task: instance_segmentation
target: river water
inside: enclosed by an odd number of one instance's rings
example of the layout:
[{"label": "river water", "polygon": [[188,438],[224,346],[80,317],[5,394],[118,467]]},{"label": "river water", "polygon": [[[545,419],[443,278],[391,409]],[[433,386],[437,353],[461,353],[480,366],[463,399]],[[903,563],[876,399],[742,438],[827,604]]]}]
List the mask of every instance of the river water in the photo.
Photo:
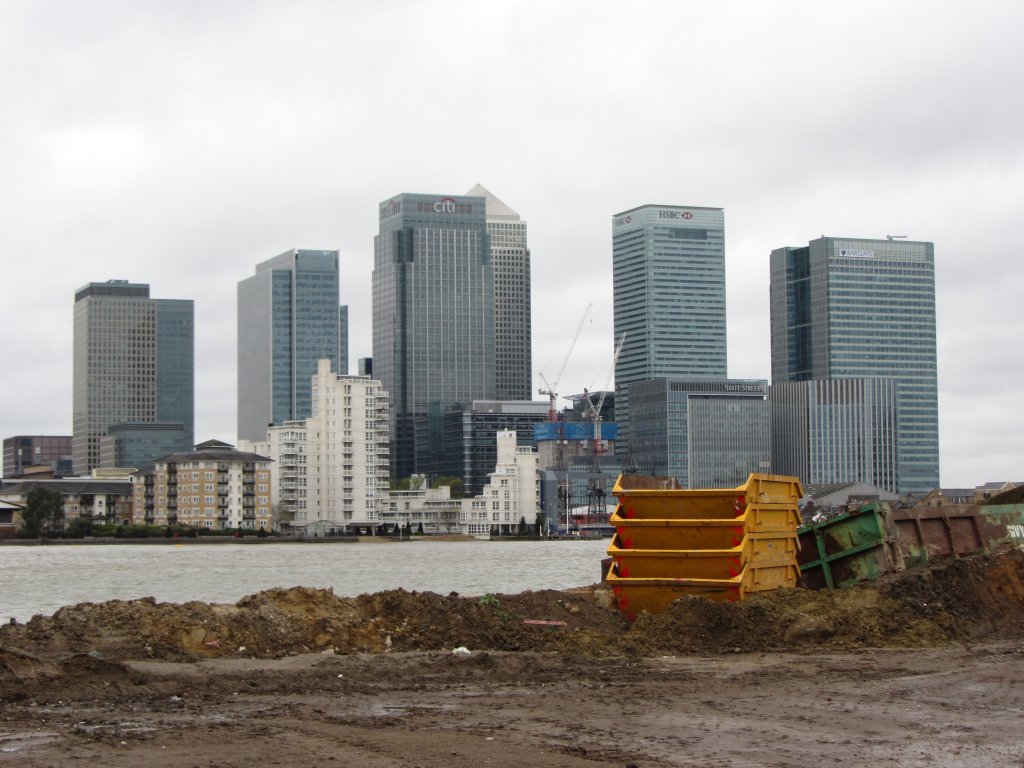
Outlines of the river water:
[{"label": "river water", "polygon": [[151,596],[158,601],[179,603],[194,600],[232,604],[244,596],[269,588],[298,586],[331,588],[341,597],[398,588],[447,594],[454,591],[466,596],[548,589],[564,589],[592,584],[600,580],[600,560],[605,556],[608,540],[563,541],[457,542],[415,540],[409,542],[373,543],[315,543],[95,545],[0,546],[0,622],[26,621],[36,614],[51,614],[64,605]]}]

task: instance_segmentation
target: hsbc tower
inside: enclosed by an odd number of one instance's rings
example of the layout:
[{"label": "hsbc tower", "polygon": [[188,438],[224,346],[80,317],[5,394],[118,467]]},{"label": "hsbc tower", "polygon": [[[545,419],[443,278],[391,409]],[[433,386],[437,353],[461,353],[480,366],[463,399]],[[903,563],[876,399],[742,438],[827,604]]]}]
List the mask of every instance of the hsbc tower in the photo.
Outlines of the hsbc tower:
[{"label": "hsbc tower", "polygon": [[616,416],[621,432],[616,452],[630,451],[629,384],[662,377],[725,380],[727,371],[724,215],[722,208],[662,205],[645,205],[612,216],[613,257],[614,324],[616,340],[627,334],[615,368]]}]

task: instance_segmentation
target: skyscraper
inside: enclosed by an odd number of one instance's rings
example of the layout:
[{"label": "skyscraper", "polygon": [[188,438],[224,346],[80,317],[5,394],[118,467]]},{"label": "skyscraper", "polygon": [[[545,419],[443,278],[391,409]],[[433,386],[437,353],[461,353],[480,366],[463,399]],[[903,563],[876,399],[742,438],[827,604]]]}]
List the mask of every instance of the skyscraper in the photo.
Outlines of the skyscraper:
[{"label": "skyscraper", "polygon": [[632,458],[641,474],[677,477],[684,488],[731,488],[744,483],[750,473],[760,471],[770,463],[770,416],[766,398],[767,382],[762,380],[690,379],[675,377],[660,377],[631,384],[633,445]]},{"label": "skyscraper", "polygon": [[773,384],[769,390],[772,431],[772,469],[779,474],[797,476],[808,485],[844,482],[860,482],[895,493],[897,489],[896,464],[896,424],[895,381],[890,378],[851,378],[796,381]]},{"label": "skyscraper", "polygon": [[[900,493],[926,493],[939,485],[939,460],[935,312],[934,247],[932,243],[889,239],[836,238],[823,236],[804,247],[775,249],[771,254],[771,340],[773,385],[789,382],[847,379],[892,379],[895,385],[896,490]],[[889,470],[877,466],[874,470],[883,478]],[[846,481],[870,480],[862,477],[845,477]]]},{"label": "skyscraper", "polygon": [[329,359],[334,370],[347,372],[347,307],[339,306],[339,252],[335,250],[305,250],[293,249],[256,266],[255,274],[238,283],[238,437],[243,440],[264,441],[268,425],[309,418],[312,414],[311,383],[320,359]]},{"label": "skyscraper", "polygon": [[532,394],[532,358],[530,252],[527,245],[527,224],[519,215],[478,183],[467,193],[467,197],[484,197],[486,224],[494,276],[495,375],[496,399],[503,401],[531,400]]},{"label": "skyscraper", "polygon": [[406,477],[416,471],[416,419],[425,417],[428,410],[479,399],[496,398],[496,369],[494,271],[487,232],[485,199],[481,197],[456,197],[422,194],[402,194],[379,204],[380,230],[374,241],[373,304],[373,371],[391,397],[392,477]]},{"label": "skyscraper", "polygon": [[659,377],[685,377],[689,379],[726,379],[727,363],[724,230],[724,214],[721,208],[645,205],[613,216],[614,327],[616,339],[627,336],[615,368],[617,418],[620,430],[619,453],[631,449],[629,385]]},{"label": "skyscraper", "polygon": [[[112,280],[102,283],[90,283],[76,291],[74,313],[73,388],[73,464],[75,473],[83,474],[100,465],[100,444],[114,425],[164,423],[166,433],[180,436],[182,450],[188,450],[194,438],[194,313],[192,300],[149,299],[149,285]],[[131,451],[127,459],[133,467],[157,457],[147,456],[144,447]]]}]

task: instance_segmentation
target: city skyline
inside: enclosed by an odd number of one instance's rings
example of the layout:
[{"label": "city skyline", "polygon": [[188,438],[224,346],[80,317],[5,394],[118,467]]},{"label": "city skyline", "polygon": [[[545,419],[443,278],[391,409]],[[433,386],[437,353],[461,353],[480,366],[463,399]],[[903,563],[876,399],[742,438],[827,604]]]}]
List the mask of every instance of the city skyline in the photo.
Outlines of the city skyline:
[{"label": "city skyline", "polygon": [[[563,395],[604,386],[613,351],[610,216],[637,204],[682,201],[720,207],[728,212],[726,251],[729,378],[766,378],[770,370],[768,264],[770,249],[819,237],[903,235],[935,243],[941,483],[952,488],[1019,476],[1024,450],[1015,439],[1024,421],[1015,408],[1023,368],[1013,354],[1024,325],[1014,308],[1024,284],[1024,268],[1008,256],[1024,194],[1024,140],[1015,129],[1024,108],[1019,82],[1024,56],[1012,36],[1024,21],[1024,9],[1013,3],[868,5],[858,11],[802,2],[779,9],[741,2],[724,9],[680,2],[624,18],[612,4],[437,4],[394,11],[300,2],[284,7],[158,7],[115,2],[89,7],[43,3],[6,5],[0,13],[0,53],[10,82],[8,107],[19,117],[0,126],[0,158],[12,183],[0,186],[0,243],[7,289],[0,343],[15,369],[0,385],[0,431],[5,435],[70,433],[72,329],[69,295],[87,281],[112,277],[150,283],[162,294],[196,301],[196,439],[231,439],[236,433],[235,284],[267,255],[307,246],[340,250],[341,304],[350,305],[350,369],[371,351],[369,291],[377,203],[400,190],[467,190],[476,180],[501,193],[529,223],[533,298],[532,396],[560,367],[583,308],[595,305],[557,388]],[[836,41],[870,40],[870,56],[836,55]],[[298,53],[283,59],[265,56],[269,46],[289,46]],[[680,48],[675,30],[692,30],[692,45]],[[403,83],[403,98],[392,98],[391,83]]]}]

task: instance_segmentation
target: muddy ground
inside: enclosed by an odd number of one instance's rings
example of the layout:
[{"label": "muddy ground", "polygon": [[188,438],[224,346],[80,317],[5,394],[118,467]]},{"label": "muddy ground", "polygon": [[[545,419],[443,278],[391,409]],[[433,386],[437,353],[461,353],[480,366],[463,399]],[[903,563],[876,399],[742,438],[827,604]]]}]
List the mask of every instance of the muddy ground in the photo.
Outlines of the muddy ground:
[{"label": "muddy ground", "polygon": [[841,592],[786,591],[733,604],[681,599],[660,616],[643,616],[628,626],[610,606],[610,595],[598,586],[573,591],[463,597],[394,591],[343,599],[321,589],[271,590],[244,599],[235,605],[161,604],[148,600],[79,605],[0,630],[0,763],[27,766],[90,764],[113,766],[357,765],[369,768],[407,766],[802,766],[825,761],[833,765],[1024,766],[1024,554],[1014,552],[953,561]]}]

